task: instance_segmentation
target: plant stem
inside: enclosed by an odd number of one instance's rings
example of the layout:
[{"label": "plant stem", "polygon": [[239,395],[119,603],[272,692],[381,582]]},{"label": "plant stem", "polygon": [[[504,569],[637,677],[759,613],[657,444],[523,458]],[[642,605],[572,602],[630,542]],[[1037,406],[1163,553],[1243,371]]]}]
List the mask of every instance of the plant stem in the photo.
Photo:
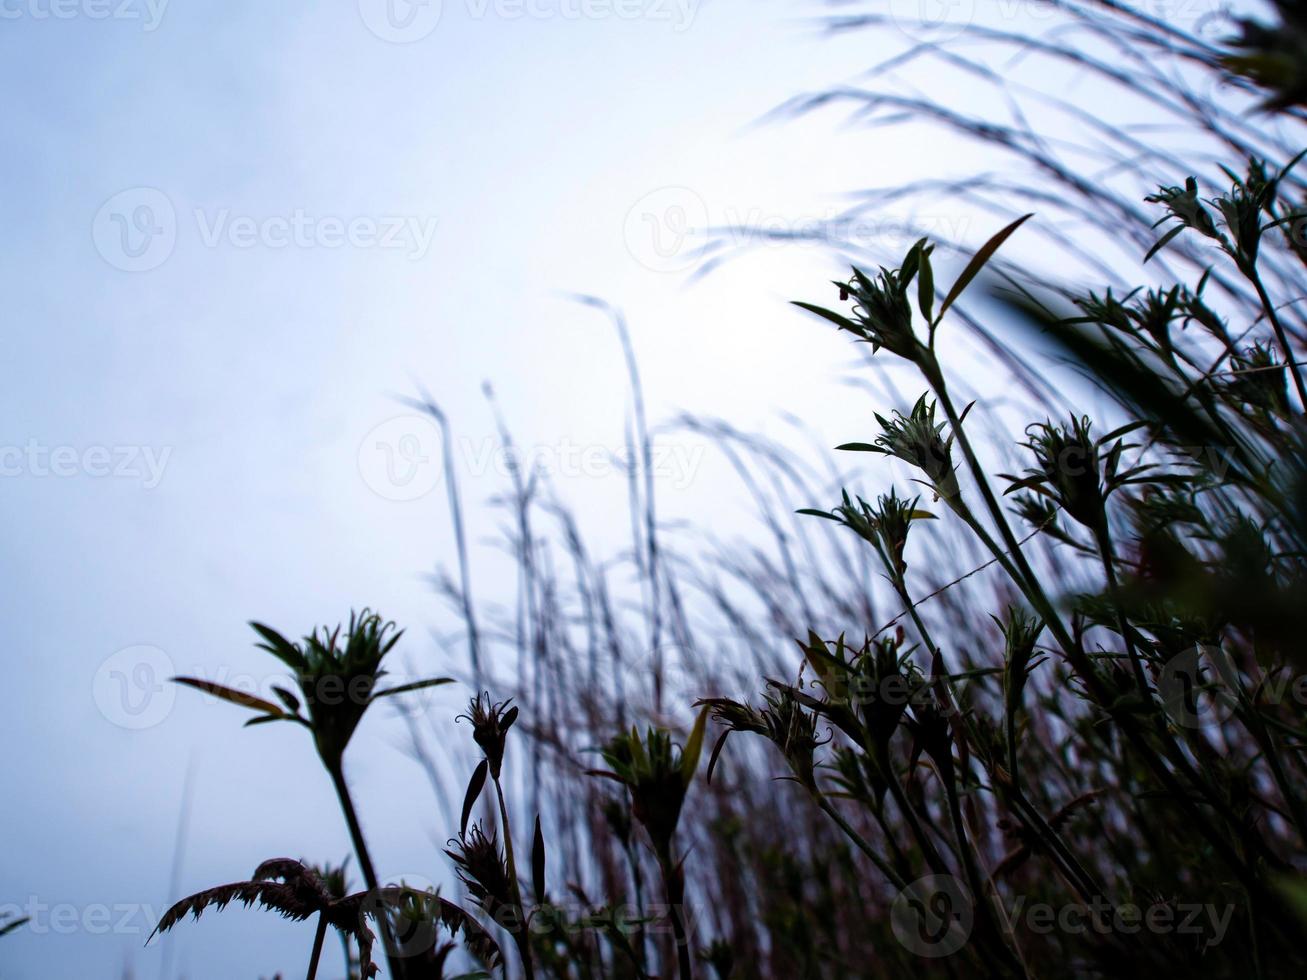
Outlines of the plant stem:
[{"label": "plant stem", "polygon": [[[343,772],[343,764],[339,761],[324,763],[333,781],[365,883],[369,891],[377,892],[379,888],[378,880]],[[381,932],[389,971],[394,980],[401,980],[405,977],[404,962],[392,954],[387,922],[382,917],[378,922],[378,927]]]},{"label": "plant stem", "polygon": [[657,854],[658,863],[664,880],[664,889],[669,909],[677,951],[679,975],[682,980],[692,980],[693,972],[689,946],[689,940],[682,913],[684,902],[684,881],[680,870],[674,865],[669,849]]},{"label": "plant stem", "polygon": [[513,935],[522,960],[524,973],[527,980],[534,980],[534,968],[530,947],[526,913],[522,902],[520,884],[517,873],[512,835],[500,780],[498,776],[492,776],[496,791],[499,813],[504,839],[507,868],[518,920]]},{"label": "plant stem", "polygon": [[814,799],[821,810],[829,816],[841,830],[876,866],[897,889],[902,890],[907,887],[907,883],[871,846],[843,817],[825,797],[819,793],[814,793]]},{"label": "plant stem", "polygon": [[1256,290],[1260,301],[1281,347],[1283,355],[1290,368],[1291,373],[1300,402],[1301,410],[1307,412],[1307,391],[1293,350],[1289,343],[1288,335],[1276,311],[1274,304],[1268,294],[1255,267],[1244,268],[1244,263],[1238,262],[1239,266]]},{"label": "plant stem", "polygon": [[325,913],[321,913],[319,917],[306,980],[315,980],[320,958],[322,952],[328,921]]}]

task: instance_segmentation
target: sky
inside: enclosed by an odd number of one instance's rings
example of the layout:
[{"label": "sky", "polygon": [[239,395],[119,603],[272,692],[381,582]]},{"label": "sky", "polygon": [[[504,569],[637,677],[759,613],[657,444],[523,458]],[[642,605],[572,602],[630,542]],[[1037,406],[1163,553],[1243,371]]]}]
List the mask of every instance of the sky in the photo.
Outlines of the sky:
[{"label": "sky", "polygon": [[[446,673],[429,633],[449,620],[422,575],[453,559],[434,431],[399,400],[425,387],[449,413],[477,541],[494,534],[495,516],[479,504],[505,484],[485,382],[517,440],[547,462],[602,550],[625,546],[625,483],[604,454],[621,449],[629,395],[621,350],[609,321],[569,297],[595,294],[626,311],[655,422],[683,411],[724,417],[740,429],[780,431],[779,411],[797,413],[834,442],[849,439],[848,416],[866,407],[836,381],[849,350],[787,307],[790,298],[822,298],[841,265],[817,245],[773,246],[764,234],[802,230],[837,213],[848,189],[901,182],[922,155],[972,152],[915,135],[853,136],[831,114],[780,124],[759,119],[790,96],[849,80],[903,37],[822,38],[806,19],[820,5],[773,0],[350,0],[330,5],[219,0],[0,0],[0,206],[5,382],[0,388],[0,504],[6,516],[0,563],[8,694],[2,715],[0,907],[34,919],[0,942],[3,978],[230,977],[300,970],[313,928],[234,908],[144,946],[155,919],[177,895],[242,877],[271,855],[341,857],[350,849],[329,785],[300,730],[241,729],[239,711],[161,682],[173,673],[266,684],[269,670],[245,622],[258,618],[294,636],[369,604],[410,629],[399,650],[418,673]],[[359,730],[347,764],[384,879],[440,880],[448,808],[399,749],[404,725],[380,711]],[[732,527],[724,470],[691,439],[671,439],[658,489],[669,510]],[[697,229],[730,225],[751,254],[696,280]],[[474,566],[483,595],[501,598],[493,549],[478,546]],[[912,244],[890,219],[859,230],[890,251]],[[973,242],[989,236],[962,213],[925,216]],[[382,812],[365,802],[398,792],[415,804]]]}]

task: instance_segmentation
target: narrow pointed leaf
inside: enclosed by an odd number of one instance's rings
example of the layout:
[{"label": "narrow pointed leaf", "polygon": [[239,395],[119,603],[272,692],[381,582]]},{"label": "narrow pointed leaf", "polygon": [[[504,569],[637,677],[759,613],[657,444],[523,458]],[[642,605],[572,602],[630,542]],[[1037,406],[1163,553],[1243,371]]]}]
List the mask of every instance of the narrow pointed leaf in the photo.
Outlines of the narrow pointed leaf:
[{"label": "narrow pointed leaf", "polygon": [[280,717],[286,714],[279,706],[258,697],[211,682],[195,678],[172,677],[173,682],[192,687],[216,697],[244,707]]},{"label": "narrow pointed leaf", "polygon": [[946,311],[974,279],[1011,234],[1034,214],[1026,214],[1010,224],[993,236],[974,256],[950,290],[943,303],[936,319],[941,319]]},{"label": "narrow pointed leaf", "polygon": [[446,677],[439,677],[408,683],[374,693],[372,700],[441,685],[453,683],[455,679]]},{"label": "narrow pointed leaf", "polygon": [[1177,225],[1171,229],[1156,242],[1148,251],[1143,259],[1144,265],[1156,254],[1175,238],[1184,231],[1186,226],[1182,225]]},{"label": "narrow pointed leaf", "polygon": [[706,730],[706,725],[709,709],[705,706],[700,711],[682,754],[681,765],[682,781],[688,786],[692,780],[696,771],[700,757]]},{"label": "narrow pointed leaf", "polygon": [[822,317],[842,329],[858,335],[862,335],[862,330],[850,319],[834,312],[815,305],[803,302],[795,301],[793,304],[807,311]]},{"label": "narrow pointed leaf", "polygon": [[460,837],[465,835],[471,812],[484,786],[488,770],[488,761],[483,759],[475,769],[468,786],[463,804],[460,826]]},{"label": "narrow pointed leaf", "polygon": [[536,905],[543,905],[545,900],[546,866],[546,856],[541,821],[538,813],[535,820],[535,825],[532,855],[532,878]]}]

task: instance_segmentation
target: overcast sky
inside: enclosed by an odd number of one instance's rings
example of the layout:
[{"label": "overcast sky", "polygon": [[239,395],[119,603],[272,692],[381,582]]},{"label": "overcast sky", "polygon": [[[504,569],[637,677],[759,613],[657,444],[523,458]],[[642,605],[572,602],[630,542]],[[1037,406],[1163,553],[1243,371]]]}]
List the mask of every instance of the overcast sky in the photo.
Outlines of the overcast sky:
[{"label": "overcast sky", "polygon": [[[480,501],[504,485],[482,382],[491,380],[516,438],[548,460],[603,551],[625,547],[625,485],[599,451],[620,450],[627,397],[620,347],[608,322],[566,294],[595,293],[626,309],[656,421],[681,410],[724,416],[740,428],[778,429],[777,412],[794,412],[840,442],[856,397],[835,384],[849,349],[785,305],[792,298],[823,299],[839,264],[817,247],[766,247],[693,283],[694,228],[740,224],[767,231],[800,230],[837,213],[845,190],[907,180],[921,153],[958,154],[958,147],[841,132],[836,116],[757,126],[759,117],[791,95],[848,80],[903,38],[821,39],[804,19],[817,5],[736,0],[456,0],[270,4],[261,0],[2,0],[0,206],[5,378],[0,403],[4,657],[11,666],[0,727],[3,837],[0,898],[36,918],[0,943],[4,978],[162,976],[220,980],[301,969],[313,928],[234,908],[142,948],[169,899],[183,784],[191,772],[193,808],[180,852],[182,892],[244,877],[267,856],[341,857],[350,850],[330,787],[302,730],[241,729],[241,712],[156,683],[174,672],[230,683],[268,674],[245,621],[255,617],[296,635],[367,603],[411,628],[400,651],[423,671],[443,672],[428,631],[450,624],[420,576],[453,557],[431,433],[394,399],[424,384],[451,414],[467,498]],[[404,725],[380,710],[367,719],[346,760],[383,877],[442,877],[446,811],[399,749]],[[672,442],[660,485],[668,509],[731,525],[713,467],[692,442]],[[927,217],[949,234],[981,241],[990,232],[946,213]],[[495,599],[494,558],[478,548],[481,593]],[[473,535],[490,536],[495,522],[477,508]],[[891,224],[859,232],[898,246]],[[371,805],[401,793],[409,806]]]}]

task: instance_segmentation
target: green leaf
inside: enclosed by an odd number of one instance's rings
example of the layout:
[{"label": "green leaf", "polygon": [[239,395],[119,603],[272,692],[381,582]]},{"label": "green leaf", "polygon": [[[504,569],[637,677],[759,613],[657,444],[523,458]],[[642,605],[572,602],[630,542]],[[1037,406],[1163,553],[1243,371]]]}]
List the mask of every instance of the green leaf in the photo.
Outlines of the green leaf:
[{"label": "green leaf", "polygon": [[247,720],[242,727],[251,727],[257,725],[281,721],[300,721],[298,717],[290,715],[260,715]]},{"label": "green leaf", "polygon": [[472,810],[484,786],[488,771],[488,761],[483,759],[475,769],[468,786],[463,804],[460,826],[460,836],[465,835],[468,822]]},{"label": "green leaf", "polygon": [[827,512],[808,508],[795,510],[795,514],[818,517],[837,522],[839,522],[839,518]]},{"label": "green leaf", "polygon": [[172,677],[173,682],[192,687],[216,697],[241,706],[279,717],[283,717],[286,713],[276,705],[255,696],[204,680],[184,677]]},{"label": "green leaf", "polygon": [[545,900],[546,868],[546,859],[545,848],[540,817],[537,813],[535,821],[535,826],[532,853],[532,878],[536,905],[543,905]]},{"label": "green leaf", "polygon": [[978,274],[1007,239],[1027,220],[1034,214],[1028,213],[1010,224],[993,236],[974,256],[961,275],[950,290],[943,303],[937,316],[936,321],[942,318],[946,311]]},{"label": "green leaf", "polygon": [[853,321],[846,317],[834,312],[815,305],[795,300],[793,304],[807,311],[822,317],[840,328],[861,336],[864,332]]},{"label": "green leaf", "polygon": [[692,781],[698,765],[704,739],[709,708],[705,706],[701,710],[696,720],[682,754],[681,765],[681,773],[684,784],[688,786]]},{"label": "green leaf", "polygon": [[278,632],[258,622],[252,621],[248,624],[265,640],[259,647],[271,653],[288,666],[298,672],[302,672],[306,666],[303,656],[297,648]]},{"label": "green leaf", "polygon": [[887,450],[882,447],[873,444],[857,442],[840,444],[835,449],[839,451],[873,452],[887,454]]},{"label": "green leaf", "polygon": [[1015,480],[1004,492],[1004,496],[1020,490],[1035,488],[1045,483],[1047,479],[1045,475],[1037,475]]},{"label": "green leaf", "polygon": [[1156,254],[1170,242],[1185,230],[1186,226],[1182,224],[1174,227],[1170,230],[1151,247],[1146,254],[1143,260],[1144,265]]},{"label": "green leaf", "polygon": [[923,318],[929,323],[932,319],[932,313],[935,296],[933,272],[929,257],[930,249],[922,247],[918,285],[918,305]]},{"label": "green leaf", "polygon": [[6,935],[20,927],[29,921],[31,917],[23,916],[23,917],[0,924],[0,936]]},{"label": "green leaf", "polygon": [[729,728],[722,732],[711,751],[707,771],[707,781],[711,783],[713,773],[719,758],[720,754],[723,749],[727,739],[731,732]]},{"label": "green leaf", "polygon": [[409,692],[417,690],[455,682],[453,678],[441,677],[413,682],[397,686],[373,694],[372,701],[380,698]]},{"label": "green leaf", "polygon": [[300,705],[300,700],[294,693],[287,689],[280,686],[273,686],[272,690],[283,703],[290,712],[298,712]]}]

